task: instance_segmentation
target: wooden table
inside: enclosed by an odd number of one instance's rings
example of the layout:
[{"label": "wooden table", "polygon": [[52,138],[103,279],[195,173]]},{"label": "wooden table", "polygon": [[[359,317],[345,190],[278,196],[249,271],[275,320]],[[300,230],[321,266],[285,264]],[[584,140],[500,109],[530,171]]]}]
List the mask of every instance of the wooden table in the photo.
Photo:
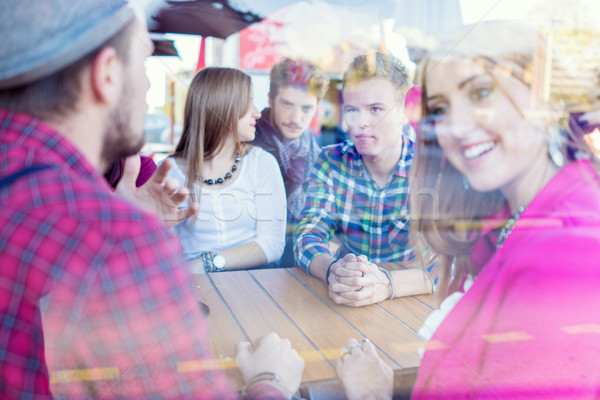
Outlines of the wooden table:
[{"label": "wooden table", "polygon": [[326,285],[321,281],[308,276],[303,270],[295,269],[267,269],[247,271],[233,271],[195,275],[198,288],[198,298],[209,307],[210,341],[219,366],[238,389],[242,387],[241,375],[234,361],[234,347],[237,342],[244,340],[252,341],[273,330],[280,336],[288,338],[305,362],[302,388],[304,395],[314,398],[321,397],[334,398],[335,396],[315,396],[316,391],[339,392],[341,388],[335,372],[335,361],[339,356],[339,350],[349,338],[367,338],[374,343],[386,363],[399,372],[414,371],[419,363],[418,348],[425,343],[415,334],[432,310],[432,297],[428,295],[394,299],[374,305],[356,308],[336,304],[328,298]]}]

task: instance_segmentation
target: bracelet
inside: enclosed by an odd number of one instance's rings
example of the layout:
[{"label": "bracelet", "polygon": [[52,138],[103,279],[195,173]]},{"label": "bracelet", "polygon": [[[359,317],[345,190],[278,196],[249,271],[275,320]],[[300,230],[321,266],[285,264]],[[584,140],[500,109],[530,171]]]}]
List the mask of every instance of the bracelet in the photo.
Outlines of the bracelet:
[{"label": "bracelet", "polygon": [[[248,391],[254,386],[258,383],[264,381],[271,381],[277,384],[281,379],[279,375],[271,372],[263,372],[251,378],[243,387],[241,391],[241,397],[245,399],[248,394]],[[280,388],[282,391],[284,389]]]},{"label": "bracelet", "polygon": [[331,271],[331,269],[332,265],[338,261],[338,259],[335,259],[334,261],[330,263],[326,271],[326,283],[328,287],[329,285],[329,278]]},{"label": "bracelet", "polygon": [[202,252],[201,256],[205,270],[205,272],[214,272],[215,269],[213,261],[215,255],[213,251]]},{"label": "bracelet", "polygon": [[425,269],[423,270],[431,282],[432,286],[432,289],[431,294],[435,294],[437,287],[437,285],[435,281],[431,276],[429,272]]},{"label": "bracelet", "polygon": [[386,269],[379,267],[378,267],[380,271],[384,273],[387,277],[389,281],[390,285],[390,297],[387,299],[389,300],[394,298],[394,286],[393,279],[390,272]]}]

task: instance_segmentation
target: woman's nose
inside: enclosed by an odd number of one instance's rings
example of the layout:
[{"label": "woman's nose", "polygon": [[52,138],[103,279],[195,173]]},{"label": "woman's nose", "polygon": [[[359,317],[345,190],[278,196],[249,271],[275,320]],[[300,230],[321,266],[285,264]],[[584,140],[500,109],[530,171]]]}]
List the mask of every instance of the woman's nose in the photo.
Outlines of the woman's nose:
[{"label": "woman's nose", "polygon": [[251,116],[256,120],[260,118],[261,117],[261,113],[260,112],[254,104],[252,106],[252,112]]},{"label": "woman's nose", "polygon": [[477,124],[476,115],[476,110],[471,106],[463,104],[453,104],[453,106],[448,114],[438,120],[436,124],[436,131],[440,134],[451,136],[455,138],[462,138],[470,134]]}]

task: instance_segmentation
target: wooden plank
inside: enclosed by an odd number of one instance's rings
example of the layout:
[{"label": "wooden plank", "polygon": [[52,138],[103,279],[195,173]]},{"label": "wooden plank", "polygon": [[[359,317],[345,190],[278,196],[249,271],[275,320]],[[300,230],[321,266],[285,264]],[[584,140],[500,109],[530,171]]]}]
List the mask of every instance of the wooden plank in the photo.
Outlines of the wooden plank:
[{"label": "wooden plank", "polygon": [[[231,310],[242,328],[252,342],[267,333],[274,331],[281,337],[290,339],[293,347],[305,361],[305,370],[302,378],[307,381],[335,377],[335,371],[333,366],[303,334],[271,297],[266,293],[248,271],[229,271],[224,273],[210,274],[225,302]],[[269,274],[273,273],[274,281],[282,287],[287,287],[290,275],[283,270],[264,270]],[[299,297],[304,298],[312,295],[304,290]]]},{"label": "wooden plank", "polygon": [[328,297],[328,289],[322,281],[310,277],[301,270],[296,270],[299,278],[304,282],[341,315],[351,323],[356,326],[372,341],[401,367],[417,367],[421,361],[418,355],[418,348],[424,345],[423,341],[416,333],[422,325],[422,321],[429,315],[431,309],[418,300],[410,297],[402,299],[401,298],[383,302],[377,305],[355,308],[336,304]]},{"label": "wooden plank", "polygon": [[[421,343],[419,337],[393,316],[376,305],[356,308],[338,305],[328,298],[326,285],[317,279],[310,277],[300,269],[292,269],[288,272],[296,278],[297,284],[290,279],[286,280],[286,284],[283,288],[267,271],[257,271],[252,273],[257,279],[294,320],[311,340],[322,349],[327,349],[328,353],[338,357],[340,348],[346,344],[347,339],[354,337],[359,340],[367,336],[387,357],[387,362],[394,368],[418,366],[420,360],[417,353],[417,342]],[[306,296],[307,289],[301,289],[305,285],[317,295]]]},{"label": "wooden plank", "polygon": [[430,294],[428,294],[424,295],[412,296],[412,298],[416,299],[421,302],[425,304],[429,307],[431,308],[431,310],[438,308],[436,307],[438,306],[434,295]]},{"label": "wooden plank", "polygon": [[207,317],[209,324],[209,339],[212,352],[216,357],[217,363],[226,375],[233,387],[240,389],[243,385],[243,380],[240,372],[234,360],[234,345],[240,341],[247,340],[244,334],[236,323],[234,319],[205,274],[194,275],[197,287],[197,298],[208,306],[209,312]]},{"label": "wooden plank", "polygon": [[[339,350],[345,343],[348,337],[358,337],[356,330],[318,298],[313,295],[295,276],[283,269],[270,271],[264,270],[253,271],[252,274],[304,334],[319,350],[325,357],[332,361],[339,357]],[[336,377],[333,370],[330,377]]]},{"label": "wooden plank", "polygon": [[392,300],[379,303],[379,306],[386,310],[407,325],[411,329],[416,333],[422,327],[425,320],[431,313],[434,310],[429,306],[418,300],[413,297],[407,297],[403,298],[397,298]]}]

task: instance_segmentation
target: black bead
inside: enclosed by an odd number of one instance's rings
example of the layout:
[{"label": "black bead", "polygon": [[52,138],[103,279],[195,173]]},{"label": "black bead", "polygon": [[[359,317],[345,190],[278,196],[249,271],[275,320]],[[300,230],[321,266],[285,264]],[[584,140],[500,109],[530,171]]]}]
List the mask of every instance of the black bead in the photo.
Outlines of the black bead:
[{"label": "black bead", "polygon": [[228,172],[227,174],[226,172],[225,179],[230,179],[232,177],[232,173],[231,172]]},{"label": "black bead", "polygon": [[241,159],[241,158],[238,154],[235,159],[235,162],[238,163]]},{"label": "black bead", "polygon": [[214,183],[215,182],[211,179],[209,179],[205,181],[208,185],[213,185]]},{"label": "black bead", "polygon": [[224,179],[222,178],[218,178],[216,181],[217,184],[222,184],[224,181]]},{"label": "black bead", "polygon": [[236,171],[238,167],[237,164],[234,164],[232,167],[231,173],[232,172]]}]

